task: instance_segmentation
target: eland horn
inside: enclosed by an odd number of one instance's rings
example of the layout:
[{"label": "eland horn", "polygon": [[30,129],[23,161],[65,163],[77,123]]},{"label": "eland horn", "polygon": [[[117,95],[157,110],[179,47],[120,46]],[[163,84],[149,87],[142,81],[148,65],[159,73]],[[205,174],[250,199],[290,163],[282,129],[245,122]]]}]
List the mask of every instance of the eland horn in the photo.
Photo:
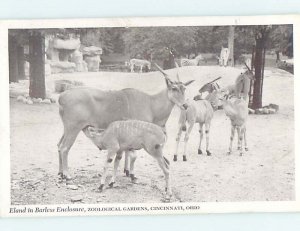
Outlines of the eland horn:
[{"label": "eland horn", "polygon": [[245,61],[244,64],[251,73],[252,71],[248,66]]},{"label": "eland horn", "polygon": [[154,64],[159,71],[167,78],[167,76],[168,76],[158,64],[154,63]]},{"label": "eland horn", "polygon": [[176,75],[178,82],[181,82],[179,76],[179,66],[177,62],[175,61],[174,60],[175,64],[175,65],[177,69],[177,75]]},{"label": "eland horn", "polygon": [[212,83],[222,78],[221,76],[207,83],[208,84]]}]

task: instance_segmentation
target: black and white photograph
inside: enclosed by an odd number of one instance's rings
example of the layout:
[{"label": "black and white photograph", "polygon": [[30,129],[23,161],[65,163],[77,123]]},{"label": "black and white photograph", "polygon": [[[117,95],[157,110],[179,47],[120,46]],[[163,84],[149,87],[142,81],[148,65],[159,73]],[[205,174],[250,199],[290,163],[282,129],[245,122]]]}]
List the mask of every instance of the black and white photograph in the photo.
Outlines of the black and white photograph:
[{"label": "black and white photograph", "polygon": [[136,210],[150,210],[153,214],[162,206],[165,214],[177,209],[183,214],[193,203],[200,206],[207,204],[273,202],[296,202],[296,193],[294,69],[294,46],[295,26],[292,20],[285,23],[268,23],[273,20],[244,20],[248,23],[221,23],[203,25],[200,17],[185,25],[176,17],[172,24],[148,23],[115,23],[108,25],[69,26],[71,22],[54,27],[37,23],[32,27],[28,24],[9,27],[6,35],[8,54],[7,60],[9,95],[9,154],[8,152],[10,207],[41,205],[52,206],[68,205],[121,206],[136,206]]}]

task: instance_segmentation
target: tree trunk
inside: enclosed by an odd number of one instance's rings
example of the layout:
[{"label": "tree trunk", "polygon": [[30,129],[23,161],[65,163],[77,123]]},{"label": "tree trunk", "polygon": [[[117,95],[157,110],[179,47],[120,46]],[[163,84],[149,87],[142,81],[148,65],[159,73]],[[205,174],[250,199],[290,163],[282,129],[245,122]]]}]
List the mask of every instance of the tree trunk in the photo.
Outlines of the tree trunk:
[{"label": "tree trunk", "polygon": [[255,79],[253,93],[253,99],[252,108],[254,109],[261,108],[262,106],[262,80],[263,76],[262,74],[264,70],[263,69],[263,52],[265,41],[264,35],[259,38],[256,38],[255,55],[254,65],[255,69]]},{"label": "tree trunk", "polygon": [[40,98],[44,99],[46,97],[45,76],[45,39],[43,35],[39,32],[34,32],[33,34],[29,36],[29,42],[30,76],[30,80],[29,93],[30,97],[36,98]]},{"label": "tree trunk", "polygon": [[18,82],[18,50],[17,41],[15,37],[11,35],[10,34],[8,43],[9,53],[9,82]]},{"label": "tree trunk", "polygon": [[[249,98],[248,106],[251,108],[252,108],[253,100],[253,81],[252,79],[250,83]],[[252,72],[254,67],[255,53],[255,45],[253,45],[252,49],[251,64],[251,70]]]},{"label": "tree trunk", "polygon": [[228,44],[229,52],[230,52],[229,54],[230,66],[234,66],[234,39],[235,27],[233,26],[229,26]]},{"label": "tree trunk", "polygon": [[19,79],[25,79],[25,62],[24,47],[22,46],[18,46],[18,71]]},{"label": "tree trunk", "polygon": [[262,63],[261,78],[261,95],[263,91],[264,78],[264,74],[265,62],[265,56],[266,50],[265,45],[263,49],[262,59]]}]

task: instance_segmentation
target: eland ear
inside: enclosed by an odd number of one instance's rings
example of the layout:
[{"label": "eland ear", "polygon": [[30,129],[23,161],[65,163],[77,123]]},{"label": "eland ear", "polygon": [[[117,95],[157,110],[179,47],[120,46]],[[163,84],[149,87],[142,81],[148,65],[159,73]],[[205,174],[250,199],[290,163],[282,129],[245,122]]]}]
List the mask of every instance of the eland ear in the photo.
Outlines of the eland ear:
[{"label": "eland ear", "polygon": [[103,132],[104,132],[105,129],[102,129],[91,126],[89,126],[88,129],[89,134],[91,137],[95,137],[98,136]]},{"label": "eland ear", "polygon": [[185,86],[187,86],[195,81],[196,80],[192,80],[188,81],[182,84]]},{"label": "eland ear", "polygon": [[105,129],[99,129],[101,128],[97,129],[97,132],[101,133],[105,131]]},{"label": "eland ear", "polygon": [[90,129],[90,131],[98,134],[103,132],[106,130],[104,129],[92,127],[94,128]]}]

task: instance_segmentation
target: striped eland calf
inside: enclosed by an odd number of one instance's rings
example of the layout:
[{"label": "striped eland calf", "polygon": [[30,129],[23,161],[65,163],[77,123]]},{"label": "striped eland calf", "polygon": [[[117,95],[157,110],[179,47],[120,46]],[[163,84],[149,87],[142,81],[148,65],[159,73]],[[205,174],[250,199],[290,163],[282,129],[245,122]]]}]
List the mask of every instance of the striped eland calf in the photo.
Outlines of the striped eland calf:
[{"label": "striped eland calf", "polygon": [[112,123],[104,130],[91,127],[87,127],[85,131],[86,135],[94,142],[94,144],[100,148],[108,151],[106,161],[105,161],[103,174],[101,178],[101,183],[99,189],[101,191],[103,190],[107,174],[108,164],[112,162],[114,157],[115,158],[113,175],[108,186],[113,187],[115,181],[117,170],[123,151],[130,150],[138,150],[143,149],[157,161],[164,174],[166,185],[165,189],[167,193],[168,199],[172,194],[169,179],[169,162],[163,155],[163,148],[166,141],[166,135],[161,127],[152,123],[136,120],[128,120],[126,121],[116,121]]}]

